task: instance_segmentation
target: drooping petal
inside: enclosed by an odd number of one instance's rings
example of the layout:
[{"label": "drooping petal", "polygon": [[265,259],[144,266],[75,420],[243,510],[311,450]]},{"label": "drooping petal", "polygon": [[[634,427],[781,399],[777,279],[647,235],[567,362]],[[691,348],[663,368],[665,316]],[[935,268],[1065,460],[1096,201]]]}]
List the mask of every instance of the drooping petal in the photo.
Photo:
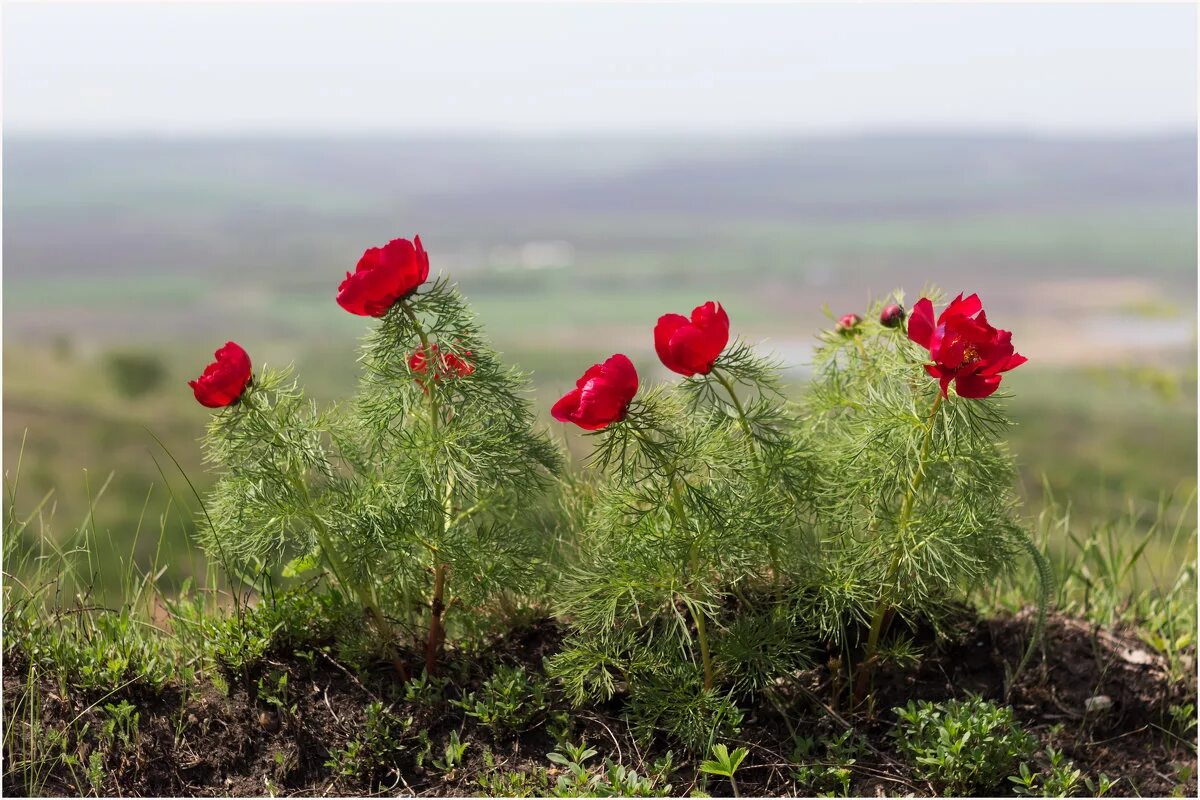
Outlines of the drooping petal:
[{"label": "drooping petal", "polygon": [[686,375],[690,375],[675,359],[670,347],[671,339],[678,330],[691,324],[687,318],[682,315],[673,313],[660,316],[654,330],[654,340],[656,352],[660,360],[668,369]]},{"label": "drooping petal", "polygon": [[423,283],[428,279],[430,264],[428,253],[424,250],[419,234],[414,237],[415,253],[418,267],[417,274],[418,278],[417,283],[419,285]]},{"label": "drooping petal", "polygon": [[1005,372],[1013,369],[1029,361],[1026,357],[1020,354],[1013,353],[996,372]]},{"label": "drooping petal", "polygon": [[943,370],[938,364],[926,364],[925,369],[929,375],[939,380],[940,388],[943,397],[947,397],[948,387],[955,376],[955,372]]},{"label": "drooping petal", "polygon": [[908,333],[910,340],[928,349],[930,348],[935,327],[932,301],[927,298],[922,298],[914,304],[909,320]]},{"label": "drooping petal", "polygon": [[581,390],[577,388],[571,390],[564,395],[552,406],[551,413],[553,418],[562,422],[571,422],[573,413],[575,412],[579,405]]},{"label": "drooping petal", "polygon": [[969,373],[959,374],[955,382],[956,391],[960,397],[971,399],[980,399],[988,397],[996,391],[1001,381],[1001,377],[997,375],[985,375],[981,373]]}]

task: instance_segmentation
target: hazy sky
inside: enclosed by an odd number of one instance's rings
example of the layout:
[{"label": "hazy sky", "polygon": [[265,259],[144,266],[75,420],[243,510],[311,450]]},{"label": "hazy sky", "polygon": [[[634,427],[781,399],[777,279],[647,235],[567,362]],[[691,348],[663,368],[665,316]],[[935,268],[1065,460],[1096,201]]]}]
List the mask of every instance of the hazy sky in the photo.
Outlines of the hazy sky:
[{"label": "hazy sky", "polygon": [[716,132],[825,132],[885,129],[996,128],[1053,132],[1135,132],[1193,128],[1196,115],[1196,9],[1191,5],[635,5],[449,4],[76,5],[6,3],[3,11],[4,119],[8,131],[109,132],[317,131]]}]

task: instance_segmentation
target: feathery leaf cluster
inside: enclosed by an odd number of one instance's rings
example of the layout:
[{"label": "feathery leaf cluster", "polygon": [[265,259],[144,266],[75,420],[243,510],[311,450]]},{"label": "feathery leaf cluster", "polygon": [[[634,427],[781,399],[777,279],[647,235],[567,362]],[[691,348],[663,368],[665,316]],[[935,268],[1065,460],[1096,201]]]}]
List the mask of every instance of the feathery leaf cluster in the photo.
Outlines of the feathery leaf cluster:
[{"label": "feathery leaf cluster", "polygon": [[[355,591],[387,639],[396,618],[409,630],[427,629],[427,666],[433,667],[444,636],[443,614],[452,607],[474,608],[501,592],[519,592],[531,586],[547,545],[530,518],[534,498],[545,490],[559,467],[559,451],[545,434],[534,429],[535,417],[525,396],[525,376],[502,365],[457,291],[440,281],[396,303],[364,341],[361,359],[363,374],[356,396],[324,413],[307,401],[286,373],[266,372],[255,380],[236,405],[215,415],[206,439],[207,459],[224,471],[212,495],[205,545],[243,574],[269,569],[281,559],[293,555],[292,572],[323,565],[340,584]],[[467,364],[462,370],[448,369],[447,363]]]},{"label": "feathery leaf cluster", "polygon": [[643,728],[661,728],[700,750],[717,731],[727,735],[740,717],[727,688],[754,692],[782,672],[805,663],[805,647],[790,635],[794,621],[780,614],[780,604],[760,602],[777,589],[787,570],[805,571],[806,552],[794,489],[807,483],[807,463],[791,416],[785,413],[777,366],[737,343],[706,374],[689,378],[670,391],[660,387],[644,393],[630,408],[626,419],[592,435],[596,445],[591,463],[598,479],[585,485],[592,494],[581,520],[577,560],[567,573],[559,608],[572,624],[573,635],[549,665],[574,702],[610,697],[622,683],[630,689],[632,719]]}]

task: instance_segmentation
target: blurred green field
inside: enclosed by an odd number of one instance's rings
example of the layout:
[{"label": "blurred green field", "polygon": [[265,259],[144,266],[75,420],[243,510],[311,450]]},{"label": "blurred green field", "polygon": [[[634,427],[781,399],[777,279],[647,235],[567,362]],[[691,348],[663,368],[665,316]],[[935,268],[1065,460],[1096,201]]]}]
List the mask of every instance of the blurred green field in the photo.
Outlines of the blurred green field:
[{"label": "blurred green field", "polygon": [[[172,456],[201,493],[209,482],[197,444],[208,416],[185,386],[226,338],[244,343],[257,365],[295,363],[301,383],[322,403],[348,397],[356,380],[355,343],[371,323],[344,313],[332,302],[336,284],[366,246],[420,232],[438,271],[458,282],[492,339],[511,362],[533,373],[533,399],[543,414],[586,366],[618,350],[632,356],[647,380],[668,379],[653,356],[649,333],[657,316],[717,298],[729,309],[736,333],[778,354],[794,387],[803,383],[811,338],[830,321],[821,308],[845,314],[898,287],[913,297],[927,284],[981,292],[994,323],[1009,329],[1030,363],[1004,380],[1016,424],[1010,435],[1031,519],[1052,493],[1082,532],[1128,516],[1126,530],[1148,530],[1159,510],[1196,517],[1186,500],[1196,487],[1196,212],[1194,135],[1119,139],[913,136],[814,139],[640,140],[14,139],[5,143],[4,442],[7,512],[34,518],[23,534],[34,549],[88,525],[103,542],[108,575],[123,558],[166,564],[165,581],[182,581],[202,564],[188,543],[197,505]],[[1164,564],[1184,556],[1156,533],[1146,551]],[[583,441],[554,426],[577,459],[586,455]]]}]

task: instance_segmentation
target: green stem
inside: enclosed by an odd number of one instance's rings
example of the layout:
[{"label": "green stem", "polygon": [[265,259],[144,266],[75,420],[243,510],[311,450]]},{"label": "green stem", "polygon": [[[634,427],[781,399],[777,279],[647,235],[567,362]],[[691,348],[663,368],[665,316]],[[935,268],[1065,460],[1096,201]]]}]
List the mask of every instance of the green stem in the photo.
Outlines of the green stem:
[{"label": "green stem", "polygon": [[902,503],[897,525],[897,544],[885,578],[883,591],[873,613],[863,659],[859,664],[854,693],[856,702],[861,702],[865,696],[885,619],[894,597],[894,587],[903,552],[901,542],[907,532],[916,498],[926,474],[925,469],[937,414],[943,401],[940,391],[936,396],[925,425],[923,440],[915,472]]},{"label": "green stem", "polygon": [[731,381],[717,370],[715,368],[710,372],[725,389],[729,396],[738,414],[738,418],[740,425],[755,451],[757,453],[756,444],[747,419],[745,410],[738,397]]},{"label": "green stem", "polygon": [[[706,623],[704,613],[697,607],[690,603],[686,604],[696,626],[699,645],[704,672],[704,680],[703,689],[708,690],[714,686],[713,671],[706,629]],[[672,506],[676,517],[676,521],[680,528],[687,530],[687,517],[681,494],[677,483],[672,479]],[[699,568],[699,558],[698,541],[693,539],[689,552],[689,572],[695,574]]]},{"label": "green stem", "polygon": [[[430,675],[436,674],[439,654],[444,640],[443,614],[447,606],[445,599],[448,579],[448,565],[440,559],[437,545],[430,547],[434,579],[430,607],[430,621],[425,650],[426,671]],[[402,300],[399,305],[418,335],[426,361],[428,374],[432,376],[435,369],[433,362],[435,356],[430,347],[428,336],[407,300]],[[443,512],[433,531],[435,542],[440,541],[452,524],[454,483],[452,475],[448,475],[446,492],[443,502]],[[440,409],[435,392],[428,387],[426,393],[429,400],[429,415],[432,432],[436,438],[440,427]],[[471,513],[473,509],[460,516],[460,521]]]},{"label": "green stem", "polygon": [[[710,372],[726,391],[737,412],[739,423],[749,443],[759,467],[766,473],[766,466],[748,421],[745,409],[737,395],[733,382],[715,368]],[[777,586],[781,575],[780,561],[777,547],[774,541],[769,541],[767,546],[773,574],[773,580]]]}]

